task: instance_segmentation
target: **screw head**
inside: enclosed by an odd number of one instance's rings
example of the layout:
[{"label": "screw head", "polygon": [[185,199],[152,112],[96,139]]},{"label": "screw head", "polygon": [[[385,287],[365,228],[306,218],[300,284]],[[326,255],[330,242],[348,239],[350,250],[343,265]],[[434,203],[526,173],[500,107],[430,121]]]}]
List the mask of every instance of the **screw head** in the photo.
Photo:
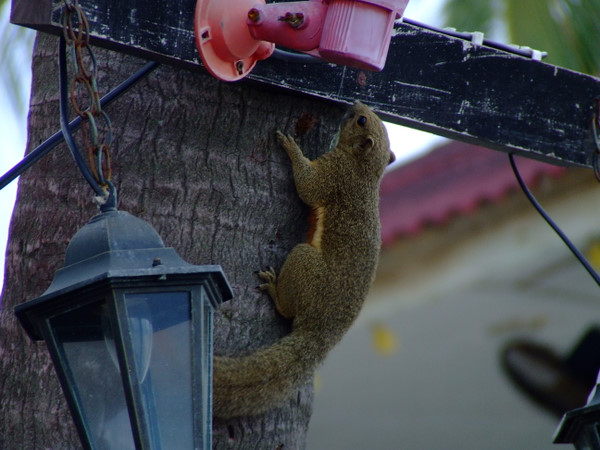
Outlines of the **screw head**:
[{"label": "screw head", "polygon": [[237,71],[238,74],[241,75],[244,73],[244,62],[240,60],[235,63],[235,67]]},{"label": "screw head", "polygon": [[261,20],[260,12],[258,9],[254,8],[253,8],[249,10],[248,15],[248,19],[253,22],[257,22]]}]

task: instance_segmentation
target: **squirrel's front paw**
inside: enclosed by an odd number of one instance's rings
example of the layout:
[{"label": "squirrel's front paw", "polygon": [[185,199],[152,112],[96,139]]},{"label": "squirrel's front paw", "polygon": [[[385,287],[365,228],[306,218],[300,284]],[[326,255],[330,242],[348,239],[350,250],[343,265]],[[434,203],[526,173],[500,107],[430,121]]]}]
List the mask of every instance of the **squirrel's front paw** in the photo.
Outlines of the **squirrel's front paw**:
[{"label": "squirrel's front paw", "polygon": [[291,135],[286,135],[279,130],[276,131],[276,136],[279,143],[284,149],[288,150],[297,147],[297,145],[294,139]]}]

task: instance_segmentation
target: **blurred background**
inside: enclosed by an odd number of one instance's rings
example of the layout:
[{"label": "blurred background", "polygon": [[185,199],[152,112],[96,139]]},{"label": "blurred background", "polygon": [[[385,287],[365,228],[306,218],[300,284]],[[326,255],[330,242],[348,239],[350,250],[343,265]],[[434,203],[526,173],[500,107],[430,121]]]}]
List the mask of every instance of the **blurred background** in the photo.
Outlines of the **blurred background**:
[{"label": "blurred background", "polygon": [[[596,342],[595,328],[600,320],[597,286],[529,205],[517,187],[505,154],[390,125],[392,147],[399,159],[382,184],[381,209],[384,242],[378,274],[363,313],[339,346],[331,353],[315,378],[316,395],[307,448],[312,449],[549,449],[562,411],[583,401],[597,370],[580,362],[596,363],[585,347]],[[410,0],[405,16],[436,27],[452,26],[461,31],[483,31],[489,39],[527,46],[548,52],[547,62],[596,76],[600,71],[600,0]],[[555,220],[596,266],[600,266],[600,229],[597,225],[600,191],[590,170],[560,168],[519,158],[523,176]],[[0,173],[5,173],[24,155],[34,33],[8,24],[10,1],[0,0]],[[0,192],[0,239],[3,254],[17,185],[15,181]]]},{"label": "blurred background", "polygon": [[[505,154],[452,142],[388,174],[382,184],[381,211],[384,242],[377,277],[359,319],[317,373],[314,412],[309,430],[308,449],[551,449],[553,433],[563,412],[584,405],[596,379],[600,343],[596,327],[600,319],[598,286],[519,192]],[[555,220],[597,267],[600,244],[597,222],[600,189],[589,171],[558,168],[529,160],[517,160],[523,176]]]}]

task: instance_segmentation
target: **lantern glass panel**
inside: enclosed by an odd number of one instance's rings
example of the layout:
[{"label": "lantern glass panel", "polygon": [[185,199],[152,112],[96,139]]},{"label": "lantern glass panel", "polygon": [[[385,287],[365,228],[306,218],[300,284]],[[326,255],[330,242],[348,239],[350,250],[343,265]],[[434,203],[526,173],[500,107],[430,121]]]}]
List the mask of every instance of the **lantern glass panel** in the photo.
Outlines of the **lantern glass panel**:
[{"label": "lantern glass panel", "polygon": [[104,302],[98,302],[91,305],[71,310],[49,320],[59,355],[66,363],[64,369],[67,377],[71,379],[69,387],[82,413],[83,424],[95,448],[103,449],[114,448],[130,449],[135,447],[120,374],[114,356],[114,350],[106,345],[103,332],[103,323],[107,320]]},{"label": "lantern glass panel", "polygon": [[152,442],[159,448],[194,448],[193,427],[191,329],[190,323],[191,313],[190,294],[186,292],[156,292],[124,294],[127,312],[130,341],[132,346],[138,384],[141,390],[141,396],[145,405],[146,418]]}]

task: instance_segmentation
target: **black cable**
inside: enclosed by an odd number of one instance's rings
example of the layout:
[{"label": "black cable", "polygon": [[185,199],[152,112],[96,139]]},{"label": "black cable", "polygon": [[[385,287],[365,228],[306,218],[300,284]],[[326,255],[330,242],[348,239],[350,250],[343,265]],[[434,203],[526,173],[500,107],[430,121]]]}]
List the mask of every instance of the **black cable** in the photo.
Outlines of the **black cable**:
[{"label": "black cable", "polygon": [[[465,40],[471,40],[473,33],[455,31],[447,28],[440,28],[422,23],[405,17],[403,17],[400,22],[413,26],[449,36]],[[525,57],[531,58],[534,52],[534,50],[524,47],[522,48],[517,46],[509,45],[493,41],[484,38],[482,44],[488,47]],[[547,52],[540,52],[540,56],[543,58],[547,56]]]},{"label": "black cable", "polygon": [[[284,50],[280,48],[276,48],[271,56],[285,62],[304,64],[327,63],[327,61],[309,54]],[[430,25],[405,17],[403,17],[399,23],[403,23],[426,30],[456,38],[468,41],[472,39],[473,34],[468,32],[461,32],[446,28],[441,28]],[[534,49],[510,45],[483,38],[482,45],[492,48],[528,58],[531,58],[534,53]],[[547,52],[540,52],[540,56],[543,58],[547,56]]]},{"label": "black cable", "polygon": [[[0,178],[0,190],[5,187],[59,144],[63,139],[63,131],[61,130],[53,134],[53,135],[29,153],[17,164]],[[160,64],[156,62],[148,62],[136,72],[100,99],[100,103],[102,108],[106,107],[128,90],[144,77],[157,68]],[[68,124],[68,128],[71,132],[75,132],[81,125],[81,117],[78,116]]]},{"label": "black cable", "polygon": [[310,54],[294,52],[281,49],[276,47],[272,55],[273,58],[286,62],[304,64],[319,64],[326,63],[328,62]]},{"label": "black cable", "polygon": [[513,153],[509,153],[509,159],[512,169],[519,184],[524,193],[534,207],[549,225],[558,235],[573,254],[579,261],[598,285],[600,286],[600,277],[585,257],[577,248],[559,227],[550,217],[535,198],[524,182],[519,172],[515,162]]}]

